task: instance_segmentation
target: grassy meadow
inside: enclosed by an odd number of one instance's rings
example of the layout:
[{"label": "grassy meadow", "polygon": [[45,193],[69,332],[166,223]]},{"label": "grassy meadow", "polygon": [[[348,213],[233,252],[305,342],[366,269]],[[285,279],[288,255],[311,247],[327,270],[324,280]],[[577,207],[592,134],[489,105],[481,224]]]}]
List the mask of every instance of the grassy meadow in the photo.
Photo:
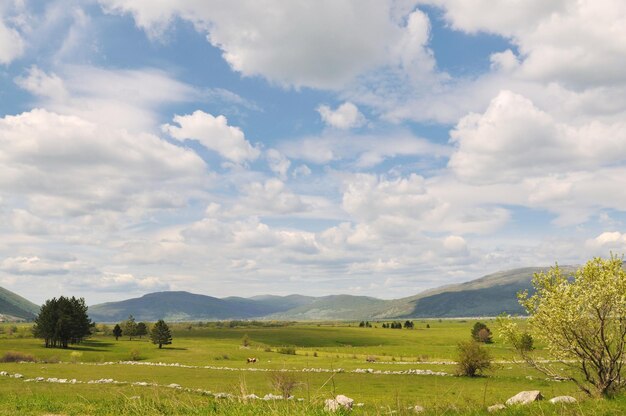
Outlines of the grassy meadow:
[{"label": "grassy meadow", "polygon": [[[359,328],[357,323],[283,323],[234,326],[212,323],[172,324],[174,342],[160,350],[146,339],[120,337],[118,341],[108,333],[112,326],[98,326],[99,331],[83,344],[65,350],[43,348],[43,341],[32,338],[27,324],[0,326],[0,357],[10,350],[33,356],[34,362],[0,363],[0,369],[9,375],[0,377],[0,414],[116,415],[121,414],[242,414],[275,415],[323,414],[323,400],[342,393],[360,404],[351,414],[415,414],[408,409],[420,404],[432,415],[487,414],[486,407],[501,402],[523,390],[540,390],[546,398],[569,394],[580,400],[574,405],[553,405],[546,401],[522,408],[511,408],[497,413],[505,415],[605,415],[626,414],[626,399],[621,397],[611,400],[586,399],[571,382],[548,381],[542,375],[513,362],[512,350],[500,342],[495,331],[494,343],[486,346],[495,361],[494,368],[483,377],[470,378],[454,376],[457,343],[469,338],[474,320],[415,320],[415,329],[383,329],[378,322],[371,328]],[[294,396],[293,400],[245,400],[246,395],[277,395],[287,390]],[[76,384],[34,381],[38,378],[75,380]],[[449,375],[406,374],[407,370],[428,370]],[[493,320],[484,320],[493,331],[497,328]],[[257,357],[257,363],[247,364],[248,357]],[[544,352],[539,344],[535,353],[541,357]],[[22,374],[22,378],[9,377],[16,373]],[[104,378],[107,382],[93,383]]]}]

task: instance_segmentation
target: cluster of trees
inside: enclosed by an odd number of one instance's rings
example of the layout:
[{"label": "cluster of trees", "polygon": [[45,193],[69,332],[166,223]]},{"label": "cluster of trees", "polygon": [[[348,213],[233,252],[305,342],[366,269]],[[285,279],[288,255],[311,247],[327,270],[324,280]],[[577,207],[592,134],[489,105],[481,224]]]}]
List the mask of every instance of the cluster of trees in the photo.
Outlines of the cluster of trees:
[{"label": "cluster of trees", "polygon": [[120,336],[128,336],[130,341],[134,337],[138,337],[140,338],[145,335],[150,334],[150,339],[152,343],[162,348],[163,345],[167,345],[172,343],[172,336],[168,325],[162,320],[157,321],[152,327],[149,333],[147,323],[141,322],[137,322],[131,314],[128,319],[119,324],[116,324],[112,332],[117,341]]},{"label": "cluster of trees", "polygon": [[116,324],[113,330],[113,334],[116,338],[117,341],[120,336],[128,336],[130,341],[132,338],[138,336],[141,340],[141,337],[148,334],[148,328],[146,323],[142,322],[136,322],[135,318],[131,315],[129,315],[128,319],[119,324]]},{"label": "cluster of trees", "polygon": [[596,257],[577,270],[574,276],[566,274],[557,265],[546,272],[536,273],[533,279],[534,294],[523,292],[517,296],[528,313],[527,326],[533,334],[545,344],[555,363],[533,359],[531,336],[518,328],[518,323],[504,316],[500,320],[502,336],[513,345],[526,363],[550,377],[570,380],[588,395],[613,396],[623,390],[626,385],[623,368],[626,357],[626,273],[622,257],[611,254],[608,259]]},{"label": "cluster of trees", "polygon": [[61,296],[61,297],[48,300],[43,304],[33,326],[33,333],[35,337],[43,339],[46,348],[55,347],[67,348],[71,344],[78,344],[91,334],[94,324],[89,318],[87,314],[88,309],[83,298],[78,299],[74,297],[69,298]]},{"label": "cluster of trees", "polygon": [[372,326],[370,322],[368,321],[362,321],[359,323],[359,327],[364,327],[371,328]]},{"label": "cluster of trees", "polygon": [[399,321],[395,321],[390,323],[383,323],[382,326],[384,328],[398,329],[402,329],[403,327],[406,329],[413,329],[415,324],[411,321],[408,320],[403,323]]}]

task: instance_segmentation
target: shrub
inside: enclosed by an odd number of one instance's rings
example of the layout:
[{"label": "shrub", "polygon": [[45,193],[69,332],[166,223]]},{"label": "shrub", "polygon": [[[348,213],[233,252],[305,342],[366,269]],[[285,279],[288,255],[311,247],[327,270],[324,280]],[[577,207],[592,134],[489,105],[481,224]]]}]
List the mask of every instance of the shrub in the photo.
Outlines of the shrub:
[{"label": "shrub", "polygon": [[294,374],[290,372],[272,372],[269,377],[270,381],[270,385],[284,397],[282,398],[286,398],[291,397],[292,393],[299,383]]},{"label": "shrub", "polygon": [[33,355],[17,351],[8,351],[0,358],[0,362],[4,363],[17,362],[35,362],[36,360]]},{"label": "shrub", "polygon": [[491,358],[487,350],[479,343],[473,340],[458,343],[458,351],[459,355],[457,363],[457,374],[464,376],[475,377],[491,367]]},{"label": "shrub", "polygon": [[132,361],[138,361],[142,359],[141,355],[140,357],[140,352],[136,349],[134,349],[130,351],[129,356],[129,360]]},{"label": "shrub", "polygon": [[70,354],[70,361],[73,363],[75,363],[79,361],[83,354],[81,353],[83,352],[76,351],[72,351]]},{"label": "shrub", "polygon": [[284,346],[286,347],[282,347],[278,348],[277,352],[281,354],[294,355],[296,355],[296,352],[295,347],[289,346]]},{"label": "shrub", "polygon": [[487,325],[481,322],[476,322],[473,327],[471,331],[471,335],[474,340],[479,342],[488,343],[492,342],[491,336],[491,332]]}]

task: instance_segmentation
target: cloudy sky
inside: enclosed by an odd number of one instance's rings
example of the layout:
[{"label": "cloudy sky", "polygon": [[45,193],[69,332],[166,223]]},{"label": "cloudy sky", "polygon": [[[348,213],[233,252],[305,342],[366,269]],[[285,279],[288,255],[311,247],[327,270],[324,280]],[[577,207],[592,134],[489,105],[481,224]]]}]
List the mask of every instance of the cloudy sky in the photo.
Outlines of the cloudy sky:
[{"label": "cloudy sky", "polygon": [[60,294],[84,296],[89,305],[164,290],[185,290],[214,296],[298,293],[316,295],[343,293],[391,298],[411,295],[430,287],[469,280],[491,272],[523,266],[580,263],[592,256],[626,252],[626,2],[619,0],[320,0],[316,1],[122,0],[3,0],[0,5],[0,285],[37,302]]}]

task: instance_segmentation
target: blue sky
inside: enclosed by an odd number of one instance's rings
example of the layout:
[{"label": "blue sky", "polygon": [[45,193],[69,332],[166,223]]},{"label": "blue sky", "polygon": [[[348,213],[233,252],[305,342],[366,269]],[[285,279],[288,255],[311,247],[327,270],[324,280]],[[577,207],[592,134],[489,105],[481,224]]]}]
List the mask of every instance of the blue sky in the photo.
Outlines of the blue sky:
[{"label": "blue sky", "polygon": [[164,290],[184,290],[216,296],[300,293],[314,295],[344,293],[392,298],[510,268],[539,265],[578,264],[593,256],[626,252],[624,222],[626,158],[626,6],[619,1],[355,0],[236,2],[182,0],[153,2],[142,0],[8,0],[0,10],[0,285],[37,302],[62,294],[84,296],[89,305]]}]

